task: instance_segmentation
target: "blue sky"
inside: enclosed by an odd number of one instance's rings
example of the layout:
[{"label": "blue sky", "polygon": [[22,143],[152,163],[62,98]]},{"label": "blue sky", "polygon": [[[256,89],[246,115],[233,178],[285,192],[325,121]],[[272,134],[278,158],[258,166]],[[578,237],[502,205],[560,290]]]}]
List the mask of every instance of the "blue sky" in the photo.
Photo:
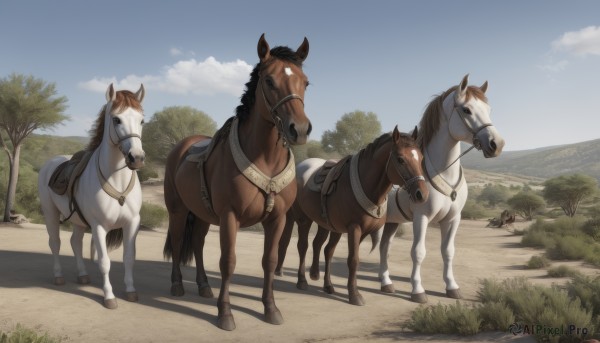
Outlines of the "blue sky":
[{"label": "blue sky", "polygon": [[465,74],[470,73],[470,82],[479,85],[488,79],[490,87],[487,93],[492,110],[492,120],[507,142],[505,150],[518,150],[578,142],[600,138],[600,2],[596,1],[305,1],[98,1],[0,1],[0,78],[14,73],[30,74],[56,84],[60,95],[67,95],[71,120],[50,134],[85,136],[104,101],[104,92],[109,81],[115,82],[118,88],[136,90],[143,81],[147,90],[144,106],[147,117],[167,106],[186,105],[207,112],[220,126],[233,113],[251,69],[258,61],[256,44],[263,31],[271,47],[283,44],[295,49],[306,35],[310,43],[310,51],[304,69],[311,83],[305,98],[306,111],[315,126],[311,139],[320,140],[322,133],[333,128],[343,114],[357,110],[376,112],[386,132],[398,124],[401,130],[408,131],[417,124],[426,105],[433,96],[458,83]]}]

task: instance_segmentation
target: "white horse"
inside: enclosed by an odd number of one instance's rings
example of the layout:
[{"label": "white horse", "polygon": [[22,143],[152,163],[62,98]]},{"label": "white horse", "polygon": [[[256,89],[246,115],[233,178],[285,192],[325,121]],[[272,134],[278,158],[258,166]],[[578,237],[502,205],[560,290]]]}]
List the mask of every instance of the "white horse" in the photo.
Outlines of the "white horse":
[{"label": "white horse", "polygon": [[486,158],[498,156],[501,152],[505,142],[491,122],[490,117],[490,108],[485,95],[488,85],[487,80],[481,87],[469,86],[467,74],[458,86],[454,86],[432,100],[429,104],[421,120],[419,131],[419,144],[423,154],[429,197],[423,204],[410,201],[408,194],[402,190],[393,190],[389,193],[388,200],[387,220],[383,230],[378,230],[373,236],[376,245],[380,239],[380,270],[379,274],[382,292],[394,293],[394,289],[389,273],[387,261],[391,244],[400,223],[413,222],[413,242],[411,252],[413,264],[411,279],[412,288],[411,300],[420,303],[427,303],[427,296],[421,282],[421,265],[426,255],[425,240],[427,227],[431,223],[439,223],[442,237],[441,252],[444,264],[443,276],[446,286],[446,295],[451,298],[461,298],[459,287],[453,275],[452,264],[455,250],[454,239],[461,220],[461,212],[467,199],[468,190],[460,162],[461,153],[460,142],[465,142],[482,151]]},{"label": "white horse", "polygon": [[98,255],[98,262],[103,278],[104,306],[110,309],[116,308],[117,304],[109,279],[110,261],[107,252],[107,235],[111,236],[122,228],[124,244],[123,261],[125,269],[125,282],[128,301],[137,301],[137,295],[133,282],[132,270],[135,257],[135,239],[139,228],[142,199],[141,187],[135,170],[143,166],[145,154],[142,148],[141,138],[143,119],[141,103],[145,93],[143,84],[135,94],[129,91],[115,91],[111,83],[106,92],[107,102],[100,111],[93,130],[94,135],[86,150],[92,153],[87,165],[74,189],[74,198],[79,214],[71,209],[68,196],[55,194],[48,186],[52,174],[59,165],[70,158],[66,156],[59,156],[47,161],[40,171],[38,181],[39,195],[49,237],[49,245],[54,258],[54,270],[55,284],[60,285],[65,283],[59,259],[60,240],[59,229],[61,218],[68,218],[74,228],[70,241],[74,253],[78,271],[78,283],[89,283],[89,277],[83,261],[82,250],[84,231],[87,226],[91,227],[94,247]]}]

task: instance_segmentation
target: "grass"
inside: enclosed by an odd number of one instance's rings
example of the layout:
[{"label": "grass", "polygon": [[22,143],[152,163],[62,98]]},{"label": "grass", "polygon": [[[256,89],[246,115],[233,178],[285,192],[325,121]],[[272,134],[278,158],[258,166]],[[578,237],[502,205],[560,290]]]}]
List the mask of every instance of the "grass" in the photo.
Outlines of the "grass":
[{"label": "grass", "polygon": [[[410,320],[405,323],[404,327],[420,333],[471,335],[484,331],[498,331],[508,333],[517,327],[522,329],[517,334],[531,334],[540,342],[578,341],[594,337],[594,332],[600,325],[600,277],[594,279],[576,274],[565,290],[557,287],[550,288],[531,284],[524,278],[516,278],[499,281],[492,279],[483,279],[478,294],[479,305],[464,305],[458,301],[451,305],[420,306],[412,314]],[[556,332],[535,330],[535,324],[547,328],[558,328],[573,324],[578,328],[585,328],[587,334],[572,332]]]},{"label": "grass", "polygon": [[140,212],[141,222],[141,226],[150,229],[160,227],[168,218],[168,214],[166,209],[161,206],[157,205],[147,202],[143,202]]},{"label": "grass", "polygon": [[530,269],[539,269],[547,267],[550,265],[550,260],[541,254],[540,256],[532,256],[528,262],[527,264],[527,268]]},{"label": "grass", "polygon": [[51,337],[47,332],[40,334],[34,330],[25,327],[20,324],[17,324],[15,329],[7,333],[0,331],[0,343],[58,343],[62,342],[62,339],[57,337]]},{"label": "grass", "polygon": [[550,277],[560,278],[561,277],[575,277],[583,275],[580,272],[573,268],[565,265],[562,265],[558,266],[552,267],[548,269],[547,274]]}]

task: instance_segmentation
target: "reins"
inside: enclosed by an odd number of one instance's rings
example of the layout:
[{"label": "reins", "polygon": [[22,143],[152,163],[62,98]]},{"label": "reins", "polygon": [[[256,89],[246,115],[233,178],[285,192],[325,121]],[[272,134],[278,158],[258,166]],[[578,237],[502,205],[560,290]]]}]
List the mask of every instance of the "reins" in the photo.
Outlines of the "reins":
[{"label": "reins", "polygon": [[273,124],[277,127],[280,138],[283,137],[284,146],[288,145],[286,137],[284,133],[283,122],[278,113],[277,114],[277,109],[281,106],[286,102],[295,99],[299,99],[304,107],[304,102],[301,96],[294,93],[289,94],[281,99],[272,107],[265,94],[264,87],[264,77],[260,76],[261,80],[260,83],[261,93],[266,106],[269,111],[270,112]]}]

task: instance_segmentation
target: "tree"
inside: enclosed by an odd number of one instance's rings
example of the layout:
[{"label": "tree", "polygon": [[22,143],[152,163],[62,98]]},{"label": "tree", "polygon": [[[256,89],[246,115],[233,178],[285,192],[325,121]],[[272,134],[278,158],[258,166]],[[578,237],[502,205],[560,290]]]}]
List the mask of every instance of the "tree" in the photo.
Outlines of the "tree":
[{"label": "tree", "polygon": [[179,141],[188,136],[200,134],[210,136],[214,134],[217,128],[216,123],[210,116],[203,112],[188,106],[174,106],[172,107],[166,107],[161,111],[155,113],[151,119],[144,127],[143,132],[143,145],[148,157],[151,161],[165,162],[167,156],[171,150]]},{"label": "tree", "polygon": [[372,112],[366,113],[358,110],[343,115],[341,119],[337,121],[335,131],[328,130],[323,133],[321,142],[325,152],[329,152],[336,151],[343,156],[355,153],[371,142],[381,134],[381,125],[376,114]]},{"label": "tree", "polygon": [[67,98],[63,96],[57,97],[56,87],[54,83],[48,83],[41,79],[17,74],[13,74],[0,80],[0,130],[6,133],[9,143],[0,134],[0,145],[7,154],[9,163],[9,175],[3,221],[7,223],[10,219],[10,213],[13,208],[14,204],[19,172],[21,147],[25,139],[34,131],[38,129],[50,129],[61,123],[69,117],[63,113],[67,106]]},{"label": "tree", "polygon": [[306,159],[311,158],[334,159],[339,159],[339,154],[332,152],[328,153],[323,150],[321,143],[315,140],[309,140],[306,144],[300,145],[290,145],[290,147],[293,152],[295,158],[295,162],[299,163]]},{"label": "tree", "polygon": [[484,188],[478,198],[479,201],[484,201],[488,203],[488,206],[493,207],[502,202],[504,202],[509,198],[510,194],[509,189],[502,185],[495,185],[488,184]]},{"label": "tree", "polygon": [[578,174],[574,174],[570,175],[564,175],[550,179],[544,182],[543,196],[548,203],[560,206],[568,217],[574,217],[581,202],[586,198],[596,193],[598,187],[597,180],[594,178],[586,175]]},{"label": "tree", "polygon": [[532,220],[534,214],[544,208],[546,204],[542,197],[532,192],[525,191],[521,191],[514,196],[507,200],[508,205],[516,212],[520,215],[527,220]]}]

